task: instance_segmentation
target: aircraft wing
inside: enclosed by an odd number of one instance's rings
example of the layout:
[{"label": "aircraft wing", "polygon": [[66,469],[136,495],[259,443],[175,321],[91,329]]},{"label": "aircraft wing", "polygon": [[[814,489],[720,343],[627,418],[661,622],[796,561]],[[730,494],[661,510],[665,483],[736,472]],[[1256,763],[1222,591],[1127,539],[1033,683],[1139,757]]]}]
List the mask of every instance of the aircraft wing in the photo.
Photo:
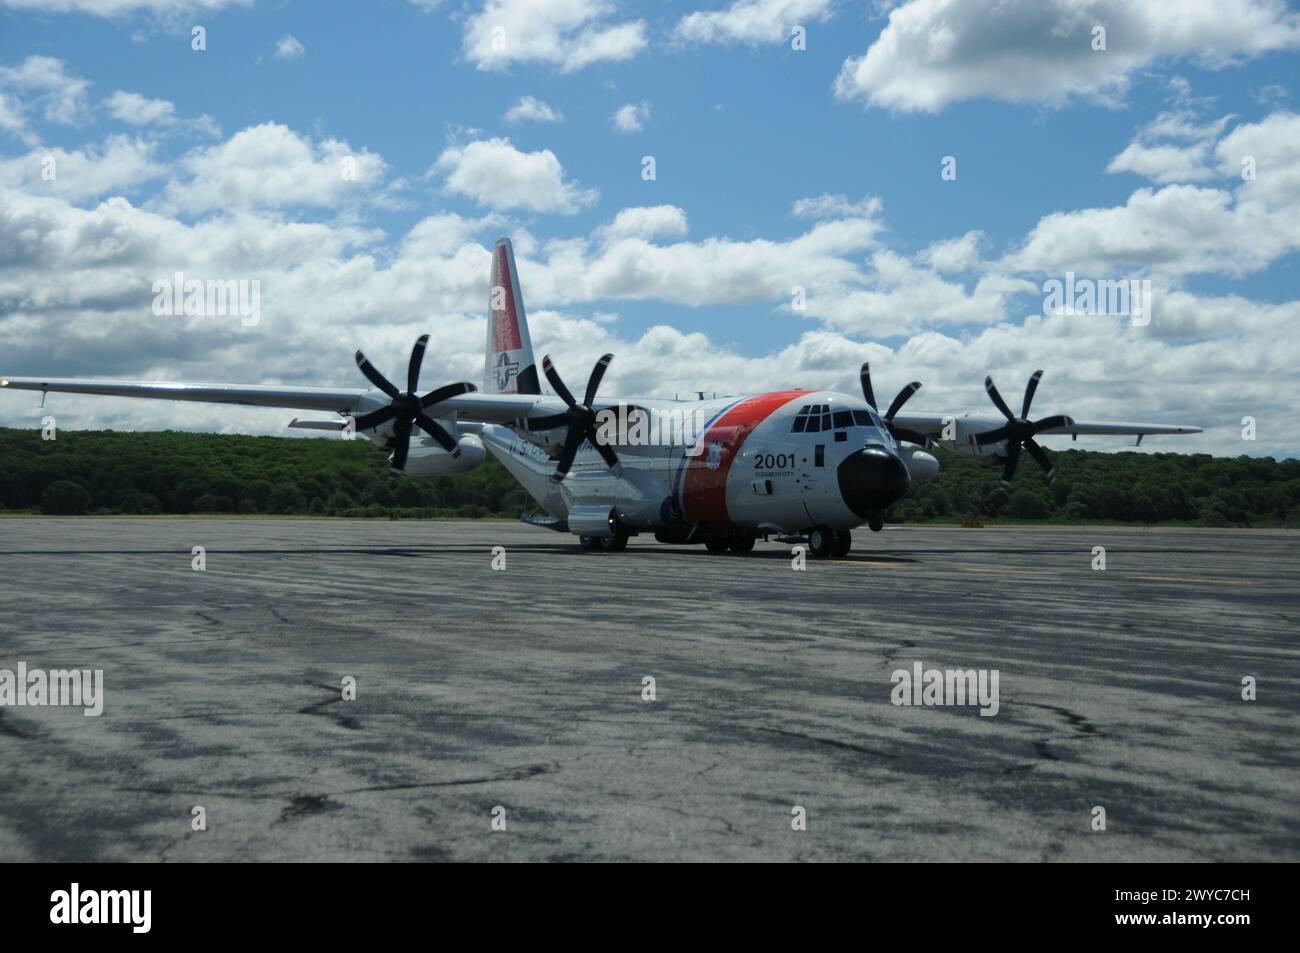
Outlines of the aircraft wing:
[{"label": "aircraft wing", "polygon": [[190,401],[351,413],[367,391],[360,389],[340,389],[267,385],[239,385],[83,379],[35,378],[0,378],[0,388],[19,390],[72,393],[112,397],[127,397]]},{"label": "aircraft wing", "polygon": [[[1132,435],[1191,434],[1203,432],[1198,426],[1136,422],[1125,422],[1085,421],[1076,419],[1071,426],[1043,429],[1043,434],[1102,435]],[[940,434],[946,420],[961,419],[961,414],[919,413],[899,413],[892,419],[896,426],[922,434],[935,435]]]},{"label": "aircraft wing", "polygon": [[1047,428],[1039,432],[1047,434],[1100,435],[1133,435],[1192,434],[1202,432],[1202,428],[1189,425],[1170,425],[1136,422],[1095,422],[1076,420],[1071,427]]},{"label": "aircraft wing", "polygon": [[[350,416],[383,405],[388,399],[377,392],[356,388],[328,388],[273,385],[241,385],[114,380],[0,377],[0,389],[82,394],[107,397],[124,397],[175,400],[332,412]],[[526,415],[537,405],[563,411],[565,405],[557,399],[537,395],[489,394],[471,392],[449,398],[439,404],[439,412],[454,410],[466,418],[485,422],[508,423]]]}]

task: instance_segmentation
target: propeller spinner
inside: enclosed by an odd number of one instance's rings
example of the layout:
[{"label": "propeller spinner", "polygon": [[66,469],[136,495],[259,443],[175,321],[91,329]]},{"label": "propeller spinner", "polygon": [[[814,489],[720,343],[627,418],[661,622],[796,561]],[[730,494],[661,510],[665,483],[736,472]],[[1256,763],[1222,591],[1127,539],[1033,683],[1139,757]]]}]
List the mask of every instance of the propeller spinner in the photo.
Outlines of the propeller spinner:
[{"label": "propeller spinner", "polygon": [[1001,482],[1005,485],[1009,484],[1017,468],[1022,447],[1029,453],[1045,472],[1049,481],[1056,479],[1056,470],[1047,452],[1032,438],[1042,430],[1071,426],[1073,418],[1061,415],[1048,416],[1037,421],[1027,420],[1031,403],[1043,373],[1041,369],[1034,372],[1027,384],[1020,417],[1013,415],[993,383],[991,376],[986,377],[985,388],[991,400],[1008,421],[1003,426],[976,436],[976,441],[980,446],[1005,440],[1007,444],[1007,455]]},{"label": "propeller spinner", "polygon": [[436,389],[421,397],[416,392],[421,368],[429,336],[422,334],[413,348],[408,367],[407,391],[402,392],[382,375],[368,360],[360,350],[356,352],[355,359],[361,372],[392,400],[390,405],[355,418],[356,430],[368,430],[394,420],[395,441],[390,472],[393,476],[401,475],[406,465],[412,431],[417,426],[431,437],[454,458],[458,458],[461,452],[457,441],[436,421],[426,411],[444,400],[463,393],[475,391],[476,387],[469,383],[452,383]]}]

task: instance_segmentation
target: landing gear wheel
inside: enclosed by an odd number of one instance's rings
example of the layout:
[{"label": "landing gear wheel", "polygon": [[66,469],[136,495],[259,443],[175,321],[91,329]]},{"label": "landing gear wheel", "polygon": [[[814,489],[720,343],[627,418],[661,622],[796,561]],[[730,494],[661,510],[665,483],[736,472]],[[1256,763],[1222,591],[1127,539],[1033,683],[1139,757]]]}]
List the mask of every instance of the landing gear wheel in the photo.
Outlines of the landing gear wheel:
[{"label": "landing gear wheel", "polygon": [[622,531],[617,531],[613,537],[600,540],[601,549],[608,551],[620,551],[626,549],[630,534]]},{"label": "landing gear wheel", "polygon": [[832,548],[832,555],[837,558],[841,558],[847,555],[850,551],[852,547],[852,535],[850,531],[846,530],[836,530],[834,536],[834,542]]},{"label": "landing gear wheel", "polygon": [[875,514],[870,517],[868,521],[868,525],[871,531],[876,532],[880,532],[883,528],[883,516],[879,514]]},{"label": "landing gear wheel", "polygon": [[824,559],[831,555],[834,542],[834,532],[827,527],[819,526],[810,530],[808,534],[809,553],[815,558]]},{"label": "landing gear wheel", "polygon": [[750,531],[738,530],[731,538],[729,545],[729,551],[733,554],[747,554],[753,550],[756,540],[756,534]]},{"label": "landing gear wheel", "polygon": [[713,553],[725,553],[728,549],[728,540],[724,538],[714,538],[706,541],[705,545],[708,552]]},{"label": "landing gear wheel", "polygon": [[579,541],[580,547],[584,550],[595,550],[600,548],[601,541],[598,537],[583,535],[579,535]]}]

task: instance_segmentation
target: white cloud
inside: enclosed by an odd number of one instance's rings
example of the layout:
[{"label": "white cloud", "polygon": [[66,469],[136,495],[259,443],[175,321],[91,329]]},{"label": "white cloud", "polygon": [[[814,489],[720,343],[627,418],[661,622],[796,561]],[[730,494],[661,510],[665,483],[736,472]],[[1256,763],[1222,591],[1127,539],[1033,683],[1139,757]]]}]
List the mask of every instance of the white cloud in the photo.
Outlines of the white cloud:
[{"label": "white cloud", "polygon": [[[1137,189],[1122,206],[1058,212],[1043,216],[1020,247],[1005,258],[1003,266],[1019,272],[1062,274],[1068,270],[1083,274],[1119,276],[1133,269],[1174,279],[1195,273],[1241,275],[1257,271],[1300,248],[1300,115],[1277,112],[1261,122],[1239,125],[1213,146],[1212,159],[1201,158],[1198,168],[1236,183],[1231,190],[1174,183],[1158,190]],[[1253,158],[1257,171],[1255,181],[1242,180],[1242,159]],[[1175,166],[1171,162],[1152,171],[1162,176]]]},{"label": "white cloud", "polygon": [[548,123],[562,122],[563,116],[547,103],[532,96],[526,95],[515,102],[507,111],[504,116],[505,121],[509,123],[531,122]]},{"label": "white cloud", "polygon": [[302,57],[306,52],[305,47],[296,37],[287,34],[277,42],[274,57],[280,60],[293,60]]},{"label": "white cloud", "polygon": [[920,267],[894,251],[881,250],[872,255],[870,268],[862,287],[831,288],[829,294],[822,290],[808,296],[807,309],[829,326],[843,331],[882,337],[892,337],[938,326],[987,326],[1010,320],[1010,304],[1016,296],[1038,292],[1038,285],[1024,279],[997,273],[983,274],[969,290],[964,283],[943,278],[937,269]]},{"label": "white cloud", "polygon": [[797,217],[815,218],[874,217],[880,213],[882,206],[880,200],[876,197],[869,196],[856,203],[851,203],[844,194],[824,194],[814,198],[804,198],[794,201],[791,212]]},{"label": "white cloud", "polygon": [[91,83],[66,73],[63,61],[52,57],[32,55],[13,67],[0,67],[0,96],[4,97],[3,110],[5,125],[17,132],[26,132],[28,125],[28,107],[38,111],[45,122],[74,125],[85,119],[87,112],[87,92]]},{"label": "white cloud", "polygon": [[[1062,103],[1074,95],[1114,101],[1125,93],[1131,74],[1156,62],[1192,58],[1202,67],[1218,68],[1259,53],[1300,46],[1300,17],[1280,0],[1220,0],[1192,3],[1163,0],[1135,3],[1125,0],[1003,0],[995,5],[965,3],[958,0],[909,0],[891,9],[887,25],[863,56],[846,60],[834,85],[837,96],[899,111],[937,112],[952,102],[983,97],[1020,102]],[[1099,24],[1106,28],[1106,49],[1101,53],[1092,49],[1093,28]]]},{"label": "white cloud", "polygon": [[182,14],[196,12],[214,12],[226,6],[249,6],[254,0],[0,0],[0,6],[18,10],[33,10],[44,13],[82,13],[96,15],[107,18],[116,17],[135,12],[144,12],[156,14]]},{"label": "white cloud", "polygon": [[1202,124],[1193,113],[1186,111],[1162,113],[1140,130],[1136,138],[1108,164],[1106,171],[1111,173],[1132,172],[1157,183],[1188,182],[1204,181],[1214,175],[1208,164],[1211,149],[1232,117],[1226,116],[1214,122]]},{"label": "white cloud", "polygon": [[22,134],[26,128],[26,122],[23,116],[21,105],[16,98],[0,90],[0,131],[5,131],[16,134]]},{"label": "white cloud", "polygon": [[627,208],[619,211],[610,225],[606,227],[604,234],[608,240],[632,237],[647,239],[666,237],[680,237],[688,232],[687,215],[680,207],[667,205]]},{"label": "white cloud", "polygon": [[692,12],[679,21],[675,29],[676,35],[687,42],[732,44],[737,43],[755,44],[784,42],[790,38],[793,27],[826,20],[832,11],[832,0],[737,0],[724,10]]},{"label": "white cloud", "polygon": [[104,104],[114,118],[127,124],[141,126],[155,123],[166,124],[174,121],[175,106],[165,99],[151,99],[138,94],[118,90],[106,99]]},{"label": "white cloud", "polygon": [[644,20],[614,21],[617,6],[607,0],[553,0],[544,4],[528,0],[485,0],[483,8],[465,22],[463,47],[467,57],[479,70],[502,70],[515,63],[553,65],[565,72],[577,70],[596,62],[628,60],[638,54],[646,45]]},{"label": "white cloud", "polygon": [[32,194],[60,196],[73,203],[126,189],[163,175],[165,170],[154,161],[155,144],[131,139],[121,134],[110,136],[102,145],[69,152],[59,148],[34,150],[26,155],[11,159],[0,159],[0,185],[23,189]]},{"label": "white cloud", "polygon": [[254,206],[273,208],[292,206],[333,207],[373,193],[385,173],[385,164],[378,154],[351,148],[346,142],[330,139],[315,143],[279,124],[269,123],[244,129],[222,144],[190,151],[179,163],[178,175],[168,184],[164,197],[165,205],[188,212],[235,209]]},{"label": "white cloud", "polygon": [[611,121],[620,132],[629,133],[641,131],[650,115],[650,104],[645,101],[638,104],[627,104],[618,109],[613,115]]},{"label": "white cloud", "polygon": [[599,194],[597,189],[583,189],[576,182],[565,180],[563,167],[554,153],[548,149],[525,153],[515,148],[507,138],[493,138],[450,147],[441,154],[433,169],[446,174],[448,190],[469,197],[481,205],[497,210],[520,208],[532,211],[571,214],[595,202]]},{"label": "white cloud", "polygon": [[972,230],[958,238],[935,242],[922,251],[918,257],[937,273],[959,273],[971,271],[982,264],[980,246],[987,238],[982,231]]}]

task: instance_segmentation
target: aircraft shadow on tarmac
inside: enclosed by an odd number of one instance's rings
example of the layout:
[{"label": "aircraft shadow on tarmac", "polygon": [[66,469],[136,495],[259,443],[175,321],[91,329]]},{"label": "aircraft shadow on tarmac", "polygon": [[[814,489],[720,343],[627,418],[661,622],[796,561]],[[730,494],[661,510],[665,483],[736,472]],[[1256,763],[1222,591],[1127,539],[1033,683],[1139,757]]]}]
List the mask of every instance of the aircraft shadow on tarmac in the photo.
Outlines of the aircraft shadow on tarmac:
[{"label": "aircraft shadow on tarmac", "polygon": [[[670,555],[730,559],[738,562],[758,560],[790,560],[792,553],[786,549],[757,549],[742,555],[710,553],[701,547],[688,547],[661,545],[640,547],[634,546],[617,553],[583,550],[573,543],[514,543],[507,549],[514,552],[545,553],[585,558],[607,557],[613,559],[652,558]],[[351,555],[416,558],[452,554],[480,556],[491,548],[480,544],[459,546],[409,546],[267,548],[210,548],[208,554],[260,556],[314,556]],[[101,557],[106,555],[123,556],[190,556],[190,551],[177,549],[83,550],[44,550],[0,551],[0,559],[10,556],[74,556]],[[888,563],[914,563],[919,560],[897,553],[875,551],[870,554],[854,553],[831,560],[838,562]],[[943,555],[938,550],[932,555]]]}]

